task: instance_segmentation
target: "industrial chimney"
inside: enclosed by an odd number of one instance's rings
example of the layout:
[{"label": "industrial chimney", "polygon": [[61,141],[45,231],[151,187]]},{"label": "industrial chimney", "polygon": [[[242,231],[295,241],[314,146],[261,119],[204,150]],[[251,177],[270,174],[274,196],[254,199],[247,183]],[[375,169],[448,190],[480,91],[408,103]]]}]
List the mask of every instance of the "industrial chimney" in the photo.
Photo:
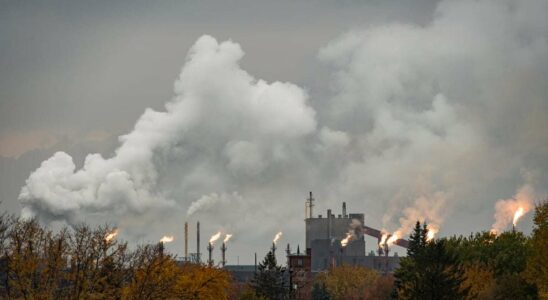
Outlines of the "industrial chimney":
[{"label": "industrial chimney", "polygon": [[197,258],[197,263],[199,263],[201,262],[200,245],[200,223],[198,220],[197,225],[197,249],[196,256],[197,254],[196,260]]},{"label": "industrial chimney", "polygon": [[305,211],[305,218],[312,218],[313,216],[313,209],[314,203],[313,205],[314,200],[313,196],[311,191],[310,190],[309,197],[306,202]]},{"label": "industrial chimney", "polygon": [[185,222],[184,227],[184,260],[188,260],[188,222]]},{"label": "industrial chimney", "polygon": [[222,255],[222,259],[221,264],[223,268],[225,267],[226,263],[226,258],[225,254],[227,249],[226,244],[227,243],[223,242],[221,247]]},{"label": "industrial chimney", "polygon": [[342,204],[342,212],[343,218],[347,218],[346,208],[346,204],[344,201]]},{"label": "industrial chimney", "polygon": [[213,261],[212,256],[213,246],[211,242],[209,242],[207,247],[208,253],[209,254],[208,257],[208,264],[210,267],[213,266]]}]

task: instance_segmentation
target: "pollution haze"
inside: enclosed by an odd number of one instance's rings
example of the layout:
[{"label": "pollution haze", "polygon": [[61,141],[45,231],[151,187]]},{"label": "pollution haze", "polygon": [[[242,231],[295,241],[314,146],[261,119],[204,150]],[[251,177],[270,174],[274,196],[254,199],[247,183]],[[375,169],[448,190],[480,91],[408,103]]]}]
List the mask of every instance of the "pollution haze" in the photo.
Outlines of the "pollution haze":
[{"label": "pollution haze", "polygon": [[[146,2],[96,2],[87,5],[60,1],[50,3],[7,1],[0,12],[0,193],[3,209],[27,219],[35,217],[53,228],[81,223],[114,225],[119,237],[134,244],[159,241],[164,235],[175,237],[166,249],[183,255],[183,222],[189,221],[189,249],[194,253],[196,221],[200,221],[203,248],[210,236],[223,239],[232,233],[227,252],[228,263],[252,263],[254,251],[262,256],[280,231],[278,247],[304,245],[304,205],[309,191],[314,191],[316,215],[331,207],[337,215],[344,200],[350,212],[365,213],[365,225],[405,237],[418,219],[430,223],[439,237],[485,230],[507,231],[514,221],[518,229],[530,233],[533,204],[548,196],[548,3],[544,1],[492,1],[344,1],[334,4],[322,1],[235,1],[228,4],[205,1],[178,3],[167,1],[152,6]],[[518,223],[513,214],[519,209],[522,216]],[[376,246],[372,239],[368,251]]]}]

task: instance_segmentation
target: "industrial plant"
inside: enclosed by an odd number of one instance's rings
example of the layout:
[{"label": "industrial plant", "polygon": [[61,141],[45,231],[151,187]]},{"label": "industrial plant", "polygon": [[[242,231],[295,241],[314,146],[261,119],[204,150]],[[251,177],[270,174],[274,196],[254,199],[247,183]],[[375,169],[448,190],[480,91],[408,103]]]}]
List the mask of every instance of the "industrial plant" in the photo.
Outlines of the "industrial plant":
[{"label": "industrial plant", "polygon": [[[400,257],[395,253],[390,256],[390,246],[396,245],[407,249],[409,241],[403,239],[391,238],[390,235],[379,230],[365,225],[364,213],[347,213],[346,202],[342,203],[341,214],[334,215],[332,209],[328,209],[325,216],[321,214],[314,215],[315,200],[311,191],[305,202],[305,249],[301,250],[299,245],[294,252],[289,243],[285,249],[287,277],[291,285],[304,292],[310,291],[312,280],[315,274],[343,264],[347,265],[362,266],[374,269],[384,274],[393,272],[399,265]],[[220,247],[222,261],[216,265],[212,258],[212,253],[215,248],[215,243],[222,235],[218,231],[209,241],[206,247],[208,254],[207,261],[203,262],[211,266],[217,265],[231,272],[234,279],[241,282],[245,282],[252,279],[257,269],[257,254],[255,254],[255,265],[226,265],[226,259],[227,243],[231,236],[227,234]],[[200,222],[196,223],[196,252],[188,253],[188,223],[185,223],[184,232],[184,255],[182,262],[202,263],[202,255],[200,247]],[[370,236],[377,239],[377,243],[367,251],[365,236]],[[274,239],[271,251],[276,252],[276,243],[282,233],[278,233]],[[279,252],[278,261],[283,262],[281,257]],[[389,244],[387,240],[393,240]]]}]

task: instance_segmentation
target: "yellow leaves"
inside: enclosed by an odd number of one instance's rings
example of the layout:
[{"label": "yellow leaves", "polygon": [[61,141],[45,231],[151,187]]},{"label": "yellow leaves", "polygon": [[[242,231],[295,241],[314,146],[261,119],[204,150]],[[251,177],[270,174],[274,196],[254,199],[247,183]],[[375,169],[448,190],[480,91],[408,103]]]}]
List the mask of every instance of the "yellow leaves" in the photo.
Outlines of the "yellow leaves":
[{"label": "yellow leaves", "polygon": [[178,264],[173,255],[164,252],[164,248],[157,245],[148,245],[140,247],[135,251],[129,251],[126,244],[114,239],[108,241],[104,238],[113,229],[107,227],[91,228],[83,224],[71,230],[65,229],[55,234],[39,225],[35,220],[25,221],[17,219],[8,219],[0,214],[0,274],[5,274],[6,279],[0,282],[0,298],[5,299],[227,299],[231,288],[231,279],[229,274],[221,269],[191,264]]},{"label": "yellow leaves", "polygon": [[325,284],[326,287],[333,299],[337,300],[341,299],[362,299],[367,289],[371,288],[375,283],[379,276],[377,272],[363,267],[344,265],[332,269],[328,272],[319,274],[316,280],[321,283]]},{"label": "yellow leaves", "polygon": [[472,264],[465,267],[465,279],[461,286],[462,289],[464,290],[468,289],[468,295],[466,299],[488,299],[493,297],[494,290],[496,286],[495,279],[492,272],[487,268],[481,265],[477,264]]},{"label": "yellow leaves", "polygon": [[231,284],[230,274],[224,270],[200,265],[186,264],[182,268],[182,273],[177,282],[177,288],[179,299],[228,299],[229,291]]},{"label": "yellow leaves", "polygon": [[165,254],[157,247],[145,246],[138,250],[136,259],[137,263],[134,268],[133,279],[131,283],[124,291],[124,299],[131,299],[228,299],[229,289],[231,282],[228,272],[221,269],[195,264],[190,264],[186,263],[181,265],[177,264],[171,255]]}]

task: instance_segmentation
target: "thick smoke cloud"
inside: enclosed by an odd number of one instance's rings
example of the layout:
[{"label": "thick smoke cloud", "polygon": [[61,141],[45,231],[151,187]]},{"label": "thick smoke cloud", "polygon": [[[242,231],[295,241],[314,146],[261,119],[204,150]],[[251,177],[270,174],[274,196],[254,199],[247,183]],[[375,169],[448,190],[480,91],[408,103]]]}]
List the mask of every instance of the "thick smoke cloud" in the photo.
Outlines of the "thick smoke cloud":
[{"label": "thick smoke cloud", "polygon": [[346,166],[341,172],[340,198],[347,199],[369,198],[367,209],[387,213],[383,219],[383,226],[391,230],[399,229],[407,233],[416,219],[424,219],[439,226],[444,220],[448,211],[457,206],[459,211],[469,214],[475,210],[493,209],[491,203],[498,193],[509,195],[526,181],[546,185],[546,168],[547,150],[548,106],[546,85],[542,83],[548,71],[548,23],[542,15],[547,12],[547,3],[540,1],[445,1],[439,4],[433,22],[425,27],[397,24],[347,33],[321,50],[319,58],[334,68],[333,85],[335,96],[321,112],[322,119],[332,128],[352,135],[352,156],[347,156]]},{"label": "thick smoke cloud", "polygon": [[[277,164],[290,163],[293,158],[291,154],[291,145],[294,141],[314,132],[316,125],[314,110],[307,106],[307,93],[295,85],[279,82],[269,83],[254,78],[239,67],[238,63],[244,54],[239,45],[229,41],[220,44],[211,36],[202,36],[189,52],[187,61],[175,85],[175,98],[166,105],[166,112],[161,112],[147,109],[137,122],[132,132],[120,138],[121,144],[112,158],[104,158],[96,154],[89,154],[82,168],[77,170],[71,156],[59,151],[31,174],[19,198],[24,206],[22,217],[39,216],[48,220],[62,219],[72,224],[91,214],[105,215],[109,219],[127,215],[138,215],[146,211],[172,207],[177,205],[174,195],[190,195],[193,201],[188,211],[189,215],[204,207],[210,207],[215,202],[234,204],[229,198],[242,199],[237,193],[225,195],[208,194],[219,190],[223,193],[231,184],[231,178],[251,178]],[[177,186],[171,181],[174,170],[181,179]],[[176,167],[169,166],[176,161]]]},{"label": "thick smoke cloud", "polygon": [[[183,218],[200,219],[206,231],[213,233],[220,229],[233,233],[243,246],[261,238],[267,242],[276,231],[285,230],[284,239],[301,241],[304,197],[309,189],[315,190],[322,207],[348,202],[352,210],[366,212],[366,224],[406,234],[418,218],[443,229],[453,226],[469,230],[490,229],[496,200],[507,198],[526,182],[542,195],[547,184],[548,154],[548,87],[544,81],[548,74],[548,5],[543,1],[444,1],[439,4],[433,21],[426,26],[394,24],[346,33],[319,50],[319,59],[332,73],[332,94],[324,99],[309,99],[305,89],[289,83],[277,82],[269,83],[255,78],[239,67],[243,52],[238,44],[228,41],[220,43],[208,36],[201,37],[191,49],[181,73],[175,84],[175,96],[162,111],[146,110],[130,133],[120,138],[120,146],[110,159],[91,154],[78,169],[69,154],[58,152],[30,175],[20,194],[24,217],[37,216],[46,221],[63,220],[71,224],[86,219],[114,222],[128,228],[134,237],[145,239],[147,235],[132,228],[141,223],[149,225],[147,232],[156,234],[168,227],[178,233]],[[459,221],[474,214],[477,219],[467,224]]]}]

